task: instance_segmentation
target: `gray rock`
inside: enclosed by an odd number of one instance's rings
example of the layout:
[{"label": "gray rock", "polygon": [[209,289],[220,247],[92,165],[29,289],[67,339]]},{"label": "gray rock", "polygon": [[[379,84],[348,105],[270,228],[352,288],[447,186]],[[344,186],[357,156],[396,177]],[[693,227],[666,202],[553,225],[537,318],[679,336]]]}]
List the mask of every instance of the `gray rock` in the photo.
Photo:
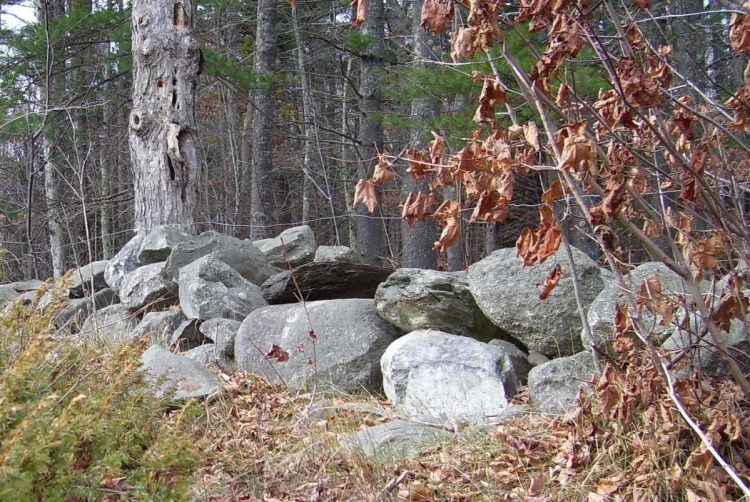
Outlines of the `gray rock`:
[{"label": "gray rock", "polygon": [[231,361],[217,353],[214,344],[208,343],[196,347],[182,354],[204,367],[217,367],[222,370],[229,371],[233,369]]},{"label": "gray rock", "polygon": [[107,285],[120,296],[120,288],[125,276],[136,269],[140,266],[137,257],[141,245],[144,238],[144,234],[137,234],[129,241],[122,248],[109,262],[105,270],[104,278]]},{"label": "gray rock", "polygon": [[182,227],[175,225],[162,225],[154,228],[145,236],[140,246],[138,253],[138,261],[143,265],[166,261],[174,246],[191,238],[190,234],[184,231]]},{"label": "gray rock", "polygon": [[235,269],[224,263],[216,260],[213,256],[205,256],[180,269],[179,294],[180,303],[183,311],[188,318],[195,319],[209,319],[217,317],[227,318],[241,321],[252,311],[267,304],[263,298],[260,288],[240,275]]},{"label": "gray rock", "polygon": [[0,285],[0,305],[3,305],[17,297],[19,294],[14,288],[9,285]]},{"label": "gray rock", "polygon": [[269,304],[297,303],[300,296],[308,301],[354,298],[373,298],[378,287],[394,270],[362,264],[356,264],[344,262],[312,262],[295,267],[292,271],[286,270],[274,275],[263,283],[261,287],[264,297]]},{"label": "gray rock", "polygon": [[197,319],[185,319],[175,330],[171,335],[169,339],[169,348],[180,352],[187,351],[200,346],[206,342],[204,335],[198,330]]},{"label": "gray rock", "polygon": [[34,291],[41,287],[45,282],[35,279],[14,282],[7,285],[9,287],[13,289],[18,293],[24,293]]},{"label": "gray rock", "polygon": [[[625,303],[624,295],[613,278],[606,285],[589,307],[587,317],[596,344],[605,351],[610,351],[614,333],[614,320],[616,305]],[[684,284],[681,278],[664,264],[656,262],[647,262],[637,267],[624,277],[625,284],[629,291],[637,292],[642,282],[655,275],[659,277],[663,292],[670,295],[684,295]],[[655,316],[647,309],[643,309],[641,317],[647,330],[651,333],[651,340],[659,347],[675,330],[676,326],[685,315],[684,310],[679,309],[676,313],[672,323],[665,325],[659,325],[661,316]],[[582,330],[581,332],[582,342],[586,345]],[[707,288],[708,284],[703,284],[703,289]]]},{"label": "gray rock", "polygon": [[363,263],[363,259],[359,253],[352,249],[346,246],[318,246],[313,261],[318,262],[344,262],[360,264]]},{"label": "gray rock", "polygon": [[214,343],[217,355],[223,357],[234,358],[234,346],[237,333],[242,323],[233,319],[213,318],[202,323],[199,328],[202,334]]},{"label": "gray rock", "polygon": [[453,424],[459,422],[468,422],[472,424],[494,421],[509,405],[509,401],[525,383],[530,366],[522,352],[509,343],[502,347],[435,330],[418,330],[401,337],[388,347],[381,361],[385,394],[391,403],[401,415],[424,422]]},{"label": "gray rock", "polygon": [[[240,370],[263,375],[275,382],[284,382],[292,388],[301,388],[313,382],[316,377],[319,385],[344,390],[352,390],[364,387],[371,390],[381,389],[380,358],[388,345],[400,335],[400,331],[380,318],[374,310],[372,299],[346,299],[309,302],[305,305],[293,304],[269,306],[254,311],[242,323],[235,342],[235,357]],[[290,353],[288,361],[278,362],[265,356],[275,344]],[[318,338],[314,346],[309,334],[312,328]]]},{"label": "gray rock", "polygon": [[423,329],[438,329],[444,332],[479,339],[485,341],[505,336],[501,329],[494,325],[479,308],[471,295],[465,272],[444,272],[413,268],[403,268],[395,271],[379,286],[375,294],[375,309],[384,319],[407,332]]},{"label": "gray rock", "polygon": [[208,231],[174,246],[164,266],[163,277],[172,291],[177,291],[180,269],[209,254],[218,261],[226,264],[235,269],[242,277],[259,286],[267,279],[281,270],[270,265],[264,254],[249,241],[238,239],[212,231]]},{"label": "gray rock", "polygon": [[444,441],[452,437],[451,433],[445,430],[427,425],[401,420],[395,420],[382,424],[365,428],[342,440],[341,445],[343,449],[352,453],[356,453],[382,461],[395,461],[407,458],[416,458],[421,450],[428,446]]},{"label": "gray rock", "polygon": [[184,400],[192,398],[203,398],[218,394],[221,390],[220,382],[215,375],[190,358],[172,353],[158,346],[152,346],[142,354],[141,361],[144,369],[150,380],[156,384],[156,397],[161,398],[169,398],[177,400]]},{"label": "gray rock", "polygon": [[[563,250],[550,257],[542,264],[524,267],[522,261],[517,257],[515,248],[497,250],[489,256],[469,267],[468,272],[469,288],[479,307],[492,322],[531,350],[535,350],[550,357],[573,354],[583,349],[580,337],[582,324],[577,308],[569,266]],[[600,269],[597,264],[581,251],[572,248],[583,303],[587,308],[603,288]],[[546,300],[540,300],[538,287],[543,284],[548,274],[559,263],[564,273],[562,278]]]},{"label": "gray rock", "polygon": [[[674,334],[664,342],[662,348],[671,353],[672,357],[682,356],[673,369],[673,373],[679,378],[684,379],[690,378],[695,371],[703,375],[723,379],[732,378],[729,368],[709,333],[702,337],[698,336],[706,331],[705,324],[698,314],[692,314],[690,323],[684,322],[682,326],[675,329]],[[744,324],[738,319],[732,319],[728,332],[722,330],[721,334],[726,344],[729,355],[736,361],[739,367],[745,375],[750,374],[750,338]],[[750,323],[750,315],[745,321]],[[686,355],[682,354],[686,350]]]},{"label": "gray rock", "polygon": [[595,372],[591,352],[585,351],[572,356],[555,359],[535,367],[528,373],[528,385],[531,403],[533,408],[540,413],[555,414],[563,414],[571,410],[575,405],[579,389],[584,387],[593,379]]},{"label": "gray rock", "polygon": [[81,298],[70,300],[68,305],[60,310],[54,316],[52,320],[53,325],[58,329],[67,331],[74,334],[78,332],[86,320],[94,310],[100,310],[108,306],[119,303],[119,299],[114,291],[108,287],[97,292],[91,298]]},{"label": "gray rock", "polygon": [[313,260],[315,255],[317,246],[315,237],[311,228],[306,225],[291,228],[284,231],[277,237],[255,241],[253,243],[268,259],[272,265],[286,269],[290,264],[293,268]]},{"label": "gray rock", "polygon": [[121,284],[120,298],[123,304],[134,311],[142,309],[159,309],[176,303],[176,297],[169,289],[162,278],[163,263],[155,263],[140,267],[126,275]]},{"label": "gray rock", "polygon": [[152,343],[162,346],[169,344],[170,336],[187,318],[180,309],[157,312],[150,312],[146,314],[138,325],[133,329],[129,335],[130,339],[139,338],[147,334],[151,336]]},{"label": "gray rock", "polygon": [[116,304],[99,310],[88,318],[84,323],[81,329],[80,336],[83,338],[90,338],[100,340],[110,345],[115,346],[132,338],[130,334],[139,321],[138,317],[125,306],[120,304]]},{"label": "gray rock", "polygon": [[80,298],[91,295],[92,278],[93,280],[93,293],[107,288],[107,284],[104,279],[105,270],[109,263],[108,259],[91,263],[77,269],[70,276],[71,281],[68,288],[68,293],[71,298]]}]

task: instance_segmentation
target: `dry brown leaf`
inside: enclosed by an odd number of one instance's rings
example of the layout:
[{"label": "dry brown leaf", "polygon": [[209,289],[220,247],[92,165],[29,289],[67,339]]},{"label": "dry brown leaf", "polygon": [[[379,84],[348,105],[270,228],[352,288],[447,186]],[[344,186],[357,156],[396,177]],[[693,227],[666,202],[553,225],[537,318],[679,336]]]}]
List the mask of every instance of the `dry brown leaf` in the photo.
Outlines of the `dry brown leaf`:
[{"label": "dry brown leaf", "polygon": [[721,233],[715,232],[711,237],[702,239],[689,245],[690,262],[696,266],[699,271],[705,269],[711,270],[715,268],[718,263],[719,256],[725,252],[723,239]]},{"label": "dry brown leaf", "polygon": [[453,7],[452,0],[425,0],[422,6],[421,17],[421,26],[426,29],[434,33],[438,34],[442,32],[446,24],[453,17]]},{"label": "dry brown leaf", "polygon": [[[746,14],[742,14],[734,13],[731,18],[729,28],[729,41],[732,48],[739,53],[743,53],[750,52],[750,15]],[[747,8],[747,1],[744,6]]]},{"label": "dry brown leaf", "polygon": [[428,143],[429,155],[430,162],[434,164],[441,164],[445,153],[445,139],[432,130],[433,140]]},{"label": "dry brown leaf", "polygon": [[614,336],[616,337],[622,335],[631,329],[632,329],[631,321],[628,314],[628,308],[627,304],[618,304],[615,306],[614,331]]},{"label": "dry brown leaf", "polygon": [[596,143],[586,135],[586,129],[587,121],[583,120],[566,126],[556,133],[556,140],[561,146],[561,153],[558,168],[576,172],[584,171],[588,169],[588,164],[596,159]]},{"label": "dry brown leaf", "polygon": [[529,121],[527,124],[523,125],[523,131],[524,137],[527,143],[537,152],[541,150],[541,146],[539,142],[539,131],[537,126],[534,121]]},{"label": "dry brown leaf", "polygon": [[651,3],[651,0],[635,0],[635,3],[638,7],[643,8],[649,8]]},{"label": "dry brown leaf", "polygon": [[501,194],[498,190],[490,190],[481,193],[476,206],[470,218],[470,223],[479,220],[487,222],[503,222],[509,216],[509,200]]},{"label": "dry brown leaf", "polygon": [[732,319],[743,319],[745,313],[750,307],[750,300],[740,291],[735,294],[728,293],[723,295],[713,315],[719,329],[728,332],[730,328]]},{"label": "dry brown leaf", "polygon": [[282,348],[276,344],[272,344],[271,348],[265,355],[266,358],[275,360],[278,362],[284,362],[288,361],[289,357],[289,353]]},{"label": "dry brown leaf", "polygon": [[545,476],[544,472],[540,472],[533,476],[532,476],[527,493],[529,496],[534,497],[540,493],[543,489],[545,485]]},{"label": "dry brown leaf", "polygon": [[361,204],[365,205],[370,213],[374,213],[378,205],[378,201],[375,183],[369,180],[361,179],[355,187],[355,194],[353,202],[354,205]]},{"label": "dry brown leaf", "polygon": [[659,323],[659,325],[665,326],[671,323],[674,315],[674,307],[668,296],[662,292],[661,283],[658,274],[648,278],[641,283],[636,298],[636,304],[646,308],[652,312],[661,314],[662,318]]},{"label": "dry brown leaf", "polygon": [[413,225],[415,220],[422,221],[422,222],[426,221],[426,217],[432,214],[432,210],[435,199],[434,193],[424,194],[426,193],[410,193],[406,200],[402,205],[402,218],[405,218],[409,226]]},{"label": "dry brown leaf", "polygon": [[643,231],[646,236],[650,238],[655,238],[661,236],[661,230],[659,226],[651,220],[645,218],[643,225]]},{"label": "dry brown leaf", "polygon": [[542,300],[546,300],[551,292],[555,288],[562,276],[562,269],[560,264],[558,264],[549,272],[540,288],[539,299]]},{"label": "dry brown leaf", "polygon": [[597,483],[596,488],[597,493],[601,495],[609,496],[617,492],[627,481],[623,473],[619,473],[612,476],[600,479]]},{"label": "dry brown leaf", "polygon": [[409,493],[408,498],[409,502],[435,502],[435,500],[430,489],[426,486],[418,482],[415,482],[409,485]]},{"label": "dry brown leaf", "polygon": [[550,185],[550,187],[542,194],[541,199],[543,203],[548,204],[552,204],[556,200],[564,196],[564,190],[560,181],[555,179]]},{"label": "dry brown leaf", "polygon": [[479,99],[479,103],[474,116],[474,121],[478,123],[495,123],[495,112],[494,108],[496,104],[503,104],[508,102],[507,95],[501,84],[493,77],[485,77],[482,90]]},{"label": "dry brown leaf", "polygon": [[392,180],[395,178],[395,174],[390,170],[392,168],[392,164],[386,159],[384,155],[380,155],[378,163],[375,168],[371,181],[376,184],[377,184]]},{"label": "dry brown leaf", "polygon": [[657,107],[661,104],[659,95],[660,83],[659,79],[655,78],[656,75],[646,74],[633,57],[625,56],[620,59],[615,65],[615,69],[620,82],[625,99],[636,107],[646,108]]},{"label": "dry brown leaf", "polygon": [[442,232],[438,241],[434,243],[434,248],[440,252],[444,252],[451,246],[457,242],[460,235],[460,204],[454,200],[447,200],[434,212],[434,217],[443,228]]},{"label": "dry brown leaf", "polygon": [[351,24],[356,30],[363,24],[366,19],[367,12],[369,0],[353,0],[351,5],[352,7],[352,15]]},{"label": "dry brown leaf", "polygon": [[558,251],[561,241],[561,232],[554,222],[552,211],[548,206],[543,206],[539,208],[540,220],[540,224],[534,231],[527,227],[523,229],[516,243],[516,248],[518,256],[522,258],[525,267],[537,263],[542,263],[550,256]]}]

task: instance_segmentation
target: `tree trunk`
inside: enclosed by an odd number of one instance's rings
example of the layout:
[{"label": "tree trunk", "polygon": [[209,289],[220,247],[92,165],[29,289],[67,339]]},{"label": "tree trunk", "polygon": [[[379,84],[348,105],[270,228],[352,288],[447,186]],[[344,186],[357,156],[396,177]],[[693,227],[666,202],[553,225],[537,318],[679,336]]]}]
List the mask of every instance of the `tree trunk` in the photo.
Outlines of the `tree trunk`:
[{"label": "tree trunk", "polygon": [[200,62],[200,51],[193,33],[194,18],[191,0],[134,0],[132,6],[133,62],[134,66],[133,107],[130,117],[129,138],[134,177],[135,204],[135,226],[140,233],[160,224],[178,224],[190,230],[193,228],[199,173],[195,119],[195,98]]},{"label": "tree trunk", "polygon": [[253,123],[253,153],[250,209],[251,217],[250,240],[269,238],[274,206],[273,191],[273,147],[274,85],[274,74],[276,62],[276,0],[258,0],[255,57],[255,65],[256,77],[260,83],[255,93],[255,105]]},{"label": "tree trunk", "polygon": [[[430,218],[425,222],[415,221],[411,227],[404,219],[402,222],[402,234],[403,238],[402,255],[402,266],[410,268],[437,269],[437,254],[433,247],[434,243],[438,238],[437,225],[434,219]],[[413,67],[419,71],[435,67],[425,62],[436,58],[439,50],[439,40],[437,36],[421,27],[421,13],[423,0],[415,0],[412,5],[412,34],[414,42],[413,53]],[[425,125],[438,114],[437,103],[428,97],[414,97],[411,106],[411,116],[416,122],[411,131],[411,142],[413,147],[420,148],[426,142]],[[426,178],[415,183],[410,176],[406,175],[403,179],[405,192],[429,193],[430,191]]]},{"label": "tree trunk", "polygon": [[[384,47],[383,0],[370,0],[368,7],[365,22],[362,27],[363,36],[371,39],[371,45],[362,51],[360,78],[360,100],[359,105],[361,116],[359,126],[359,158],[358,175],[359,179],[369,178],[373,173],[378,154],[383,151],[383,129],[381,120],[382,104],[381,79],[384,67],[383,63]],[[365,263],[372,265],[382,265],[386,254],[386,246],[384,225],[379,206],[375,214],[370,214],[364,206],[358,204],[356,221],[357,235],[357,249],[363,256]],[[380,186],[376,196],[381,199]]]}]

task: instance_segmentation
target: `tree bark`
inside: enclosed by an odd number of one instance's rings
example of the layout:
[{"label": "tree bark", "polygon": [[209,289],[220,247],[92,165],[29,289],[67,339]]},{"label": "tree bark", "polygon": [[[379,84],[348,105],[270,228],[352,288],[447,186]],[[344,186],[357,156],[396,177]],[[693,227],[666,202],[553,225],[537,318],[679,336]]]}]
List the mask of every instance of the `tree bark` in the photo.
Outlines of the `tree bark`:
[{"label": "tree bark", "polygon": [[256,240],[269,237],[274,205],[273,192],[273,145],[274,87],[274,73],[276,65],[276,0],[259,0],[257,11],[255,62],[256,77],[259,81],[259,86],[254,95],[255,108],[253,114],[253,154],[251,188],[251,204],[250,239]]},{"label": "tree bark", "polygon": [[[358,179],[365,179],[371,176],[377,163],[377,155],[383,151],[383,129],[381,120],[382,106],[381,78],[384,67],[383,63],[384,47],[383,0],[370,0],[365,21],[362,27],[362,34],[372,40],[370,46],[363,50],[361,60],[360,83],[360,99],[359,104],[361,116],[359,124],[359,154]],[[386,252],[384,221],[380,216],[380,207],[376,210],[376,214],[370,214],[364,206],[358,204],[356,221],[357,235],[357,248],[368,265],[382,265]],[[380,190],[378,186],[377,198],[381,199]]]},{"label": "tree bark", "polygon": [[[433,218],[429,218],[424,222],[416,221],[411,226],[403,219],[402,224],[402,235],[403,239],[402,254],[402,266],[410,268],[437,269],[437,254],[433,247],[434,243],[438,239],[437,224]],[[439,48],[439,40],[437,36],[421,27],[421,13],[423,0],[415,0],[412,5],[412,34],[414,42],[413,51],[413,68],[419,71],[431,69],[434,65],[425,62],[434,59]],[[411,118],[417,122],[411,129],[411,142],[413,147],[419,148],[426,142],[425,129],[425,124],[438,114],[438,107],[436,102],[425,96],[413,98],[411,106]],[[430,193],[427,179],[416,182],[407,174],[403,179],[405,192]]]},{"label": "tree bark", "polygon": [[132,6],[133,62],[134,66],[133,103],[129,126],[129,137],[134,176],[135,206],[135,226],[140,233],[162,224],[178,224],[189,230],[193,228],[199,173],[195,119],[195,98],[200,62],[200,51],[193,33],[194,20],[191,0],[134,0]]}]

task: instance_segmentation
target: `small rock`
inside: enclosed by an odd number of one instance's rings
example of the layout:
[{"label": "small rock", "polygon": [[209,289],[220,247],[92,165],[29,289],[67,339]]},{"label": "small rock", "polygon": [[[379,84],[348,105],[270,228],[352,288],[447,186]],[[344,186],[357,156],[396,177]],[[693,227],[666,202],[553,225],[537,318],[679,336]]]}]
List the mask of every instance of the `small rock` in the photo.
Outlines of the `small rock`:
[{"label": "small rock", "polygon": [[208,339],[214,342],[217,355],[221,357],[234,358],[234,346],[237,333],[242,323],[235,320],[220,318],[214,318],[204,321],[199,328],[202,334]]},{"label": "small rock", "polygon": [[555,359],[535,367],[528,373],[528,384],[531,403],[534,409],[540,413],[555,414],[565,414],[575,406],[579,389],[585,387],[593,379],[595,372],[591,352],[585,351],[572,356]]},{"label": "small rock", "polygon": [[122,303],[133,311],[144,309],[160,309],[176,303],[176,297],[168,288],[162,278],[163,263],[155,263],[143,266],[127,274],[121,284],[120,296]]},{"label": "small rock", "polygon": [[344,262],[362,264],[363,260],[360,254],[354,250],[346,246],[318,246],[313,262]]},{"label": "small rock", "polygon": [[108,260],[103,260],[90,263],[76,270],[70,275],[71,282],[68,288],[68,293],[71,298],[80,298],[91,295],[92,280],[93,278],[93,293],[97,292],[108,287],[104,277],[106,268],[109,264]]},{"label": "small rock", "polygon": [[291,228],[284,231],[277,237],[255,241],[253,243],[268,259],[271,265],[285,269],[290,265],[294,267],[304,264],[313,260],[317,246],[314,234],[311,228],[306,225]]},{"label": "small rock", "polygon": [[172,353],[158,346],[152,346],[142,354],[141,361],[149,379],[157,385],[156,394],[158,398],[166,397],[177,400],[184,400],[192,398],[203,398],[218,394],[221,390],[221,386],[217,377],[190,358]]},{"label": "small rock", "polygon": [[204,344],[206,340],[202,333],[198,330],[197,319],[185,319],[175,330],[170,337],[169,342],[169,349],[173,348],[180,352],[190,350]]},{"label": "small rock", "polygon": [[182,227],[175,225],[162,225],[154,228],[145,236],[140,246],[138,253],[138,261],[143,265],[166,261],[174,246],[191,238],[190,234],[184,231]]}]

